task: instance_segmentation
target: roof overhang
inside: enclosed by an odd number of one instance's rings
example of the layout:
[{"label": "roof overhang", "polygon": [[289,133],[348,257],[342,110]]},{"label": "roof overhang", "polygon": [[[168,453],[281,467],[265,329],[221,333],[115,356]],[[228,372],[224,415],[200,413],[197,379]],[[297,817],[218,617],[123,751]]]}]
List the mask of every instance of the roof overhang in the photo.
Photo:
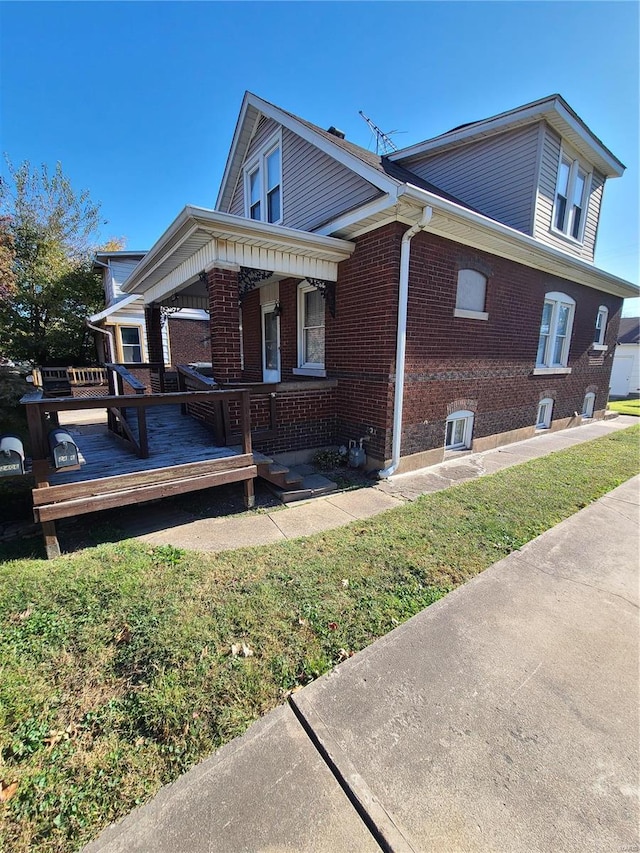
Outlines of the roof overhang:
[{"label": "roof overhang", "polygon": [[583,157],[607,177],[620,177],[626,168],[598,138],[569,106],[560,95],[554,95],[485,120],[472,123],[389,155],[388,160],[410,163],[412,159],[438,153],[443,150],[456,147],[483,139],[512,129],[544,120]]},{"label": "roof overhang", "polygon": [[587,262],[570,256],[559,250],[544,245],[532,237],[428,191],[409,184],[399,189],[397,193],[367,204],[326,224],[320,232],[351,239],[391,221],[400,221],[410,225],[419,221],[424,206],[432,207],[433,215],[427,230],[443,237],[577,283],[624,298],[632,298],[640,295],[640,287],[602,270]]},{"label": "roof overhang", "polygon": [[116,312],[128,306],[140,298],[137,294],[136,294],[126,296],[104,309],[100,312],[87,318],[92,323],[97,323],[107,318]]},{"label": "roof overhang", "polygon": [[261,114],[272,119],[315,146],[384,192],[392,191],[399,185],[398,181],[386,175],[317,132],[291,114],[247,91],[243,100],[215,207],[221,210],[228,209],[238,180],[246,152]]},{"label": "roof overhang", "polygon": [[122,287],[123,292],[144,296],[145,303],[161,302],[196,281],[200,273],[219,264],[245,266],[270,271],[280,276],[309,277],[332,281],[337,279],[337,265],[351,255],[355,247],[352,243],[339,239],[255,221],[198,207],[187,206],[183,210],[133,271]]}]

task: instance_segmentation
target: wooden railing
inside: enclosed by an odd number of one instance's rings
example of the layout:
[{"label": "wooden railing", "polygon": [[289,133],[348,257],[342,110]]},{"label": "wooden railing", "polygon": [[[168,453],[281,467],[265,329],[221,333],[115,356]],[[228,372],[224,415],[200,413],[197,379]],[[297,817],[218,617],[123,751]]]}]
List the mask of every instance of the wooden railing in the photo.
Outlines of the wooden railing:
[{"label": "wooden railing", "polygon": [[[161,394],[120,394],[97,398],[46,398],[40,389],[24,396],[21,402],[25,405],[29,432],[35,488],[33,492],[35,519],[41,522],[47,556],[54,557],[60,553],[55,526],[56,519],[168,496],[236,481],[244,482],[245,504],[248,508],[254,505],[254,479],[257,473],[252,453],[250,398],[249,392],[216,390]],[[184,464],[93,479],[71,484],[50,486],[49,481],[54,470],[49,463],[48,434],[51,428],[58,425],[58,413],[62,411],[84,411],[105,408],[109,411],[135,409],[139,415],[136,447],[139,457],[148,458],[149,452],[145,413],[148,407],[171,405],[187,405],[195,399],[213,401],[227,400],[235,402],[240,411],[242,455],[196,463]],[[125,381],[121,372],[115,369],[115,374]]]},{"label": "wooden railing", "polygon": [[67,382],[72,386],[97,385],[107,385],[107,370],[103,367],[71,367],[35,367],[32,371],[33,380],[36,387],[43,387],[46,382]]},{"label": "wooden railing", "polygon": [[161,394],[110,395],[106,397],[94,398],[44,398],[41,389],[26,395],[21,400],[26,409],[34,471],[37,463],[44,462],[47,473],[49,469],[48,459],[49,451],[47,437],[48,431],[57,424],[57,413],[61,411],[83,411],[97,409],[114,409],[122,411],[133,409],[142,413],[142,430],[139,427],[136,454],[142,458],[148,458],[149,450],[144,413],[147,408],[163,405],[187,405],[194,402],[207,401],[218,403],[222,400],[237,403],[241,427],[239,435],[243,453],[252,453],[250,395],[248,391],[238,390],[220,390],[196,391]]}]

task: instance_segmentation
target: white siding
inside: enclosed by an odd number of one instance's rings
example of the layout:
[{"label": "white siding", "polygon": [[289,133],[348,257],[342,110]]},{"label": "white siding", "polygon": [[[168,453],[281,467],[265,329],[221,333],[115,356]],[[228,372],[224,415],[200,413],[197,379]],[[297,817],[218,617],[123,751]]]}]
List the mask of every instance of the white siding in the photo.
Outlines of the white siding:
[{"label": "white siding", "polygon": [[526,233],[530,233],[535,192],[535,183],[538,143],[538,125],[531,125],[433,155],[400,162],[421,177],[487,215],[503,223]]},{"label": "white siding", "polygon": [[[543,143],[534,230],[534,236],[548,245],[589,261],[593,260],[602,195],[605,178],[595,170],[593,174],[586,215],[583,245],[555,234],[551,229],[561,143],[560,138],[550,128],[546,126]],[[591,171],[589,164],[582,164]]]},{"label": "white siding", "polygon": [[129,276],[140,260],[128,258],[118,259],[111,258],[109,262],[111,274],[112,288],[113,295],[116,299],[122,295],[121,287],[124,282]]},{"label": "white siding", "polygon": [[[379,190],[358,175],[288,129],[282,128],[282,185],[283,225],[302,230],[310,230],[348,210],[367,202],[379,195]],[[261,117],[245,159],[249,160],[280,126],[272,120]],[[245,216],[242,173],[233,195],[229,213],[240,216]]]}]

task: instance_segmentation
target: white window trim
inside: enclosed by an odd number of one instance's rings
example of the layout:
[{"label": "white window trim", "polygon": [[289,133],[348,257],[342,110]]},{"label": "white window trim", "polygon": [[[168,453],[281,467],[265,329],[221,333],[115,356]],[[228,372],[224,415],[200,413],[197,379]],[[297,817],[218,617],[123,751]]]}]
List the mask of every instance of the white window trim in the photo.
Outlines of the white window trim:
[{"label": "white window trim", "polygon": [[[553,398],[545,398],[539,401],[536,417],[536,422],[535,426],[536,430],[546,430],[550,428],[553,418],[553,414],[554,402]],[[548,413],[544,420],[540,421],[540,411],[543,405],[547,406],[547,411]]]},{"label": "white window trim", "polygon": [[[546,373],[570,373],[571,369],[568,364],[576,303],[574,299],[561,292],[550,292],[545,294],[544,305],[549,304],[553,306],[545,350],[543,354],[544,361],[536,364],[533,375],[540,375]],[[560,363],[550,363],[557,335],[559,305],[567,305],[570,310]]]},{"label": "white window trim", "polygon": [[[298,286],[297,291],[297,366],[292,372],[296,375],[322,377],[326,376],[325,364],[317,362],[304,362],[304,294],[313,291],[317,291],[317,288],[303,280]],[[324,326],[325,334],[325,347],[326,345],[326,321]],[[326,320],[326,310],[325,312],[325,322]]]},{"label": "white window trim", "polygon": [[243,171],[244,205],[245,217],[250,219],[250,187],[249,180],[250,176],[256,169],[260,169],[260,187],[261,195],[260,202],[262,215],[260,220],[256,221],[268,222],[267,215],[267,182],[266,160],[275,148],[280,148],[280,219],[269,224],[277,225],[282,224],[284,207],[283,178],[283,161],[282,132],[281,128],[269,138],[244,166]]},{"label": "white window trim", "polygon": [[599,316],[603,314],[603,320],[602,325],[599,330],[599,338],[593,342],[592,349],[603,350],[607,350],[608,348],[604,343],[608,321],[609,312],[607,306],[600,305],[597,312],[596,319],[596,324],[595,328],[598,329],[597,324]]},{"label": "white window trim", "polygon": [[[581,163],[577,155],[565,147],[561,146],[558,162],[557,175],[551,219],[550,229],[555,235],[576,245],[583,245],[584,241],[585,227],[587,216],[593,176],[593,171],[583,163]],[[578,237],[574,237],[570,232],[571,216],[571,202],[578,170],[582,171],[585,175],[585,180],[581,205],[582,215]],[[565,210],[564,230],[556,227],[557,202],[562,160],[568,161],[570,168],[567,189],[567,206]]]},{"label": "white window trim", "polygon": [[465,309],[460,309],[456,308],[454,311],[454,317],[461,318],[478,320],[487,321],[490,315],[486,312],[478,312]]},{"label": "white window trim", "polygon": [[[463,450],[470,449],[472,440],[474,421],[474,413],[468,410],[460,410],[449,415],[446,420],[445,425],[445,450]],[[446,438],[447,425],[451,422],[464,419],[465,423],[462,443],[447,445]]]},{"label": "white window trim", "polygon": [[[582,419],[593,419],[594,415],[596,395],[592,392],[587,392],[584,397],[582,409]],[[589,405],[587,401],[590,403],[591,409],[589,414],[588,411]]]}]

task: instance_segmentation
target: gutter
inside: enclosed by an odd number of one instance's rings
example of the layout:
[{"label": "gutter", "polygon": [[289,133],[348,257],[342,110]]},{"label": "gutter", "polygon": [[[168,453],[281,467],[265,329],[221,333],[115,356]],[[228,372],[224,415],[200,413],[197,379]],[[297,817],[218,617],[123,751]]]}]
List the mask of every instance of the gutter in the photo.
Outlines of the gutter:
[{"label": "gutter", "polygon": [[406,335],[409,281],[410,246],[412,238],[420,231],[425,230],[432,218],[433,210],[430,206],[425,206],[422,211],[422,215],[420,221],[408,229],[402,237],[400,263],[396,352],[396,373],[394,397],[393,435],[391,464],[386,468],[380,471],[378,475],[380,479],[385,479],[395,473],[399,465],[401,446],[404,384],[405,374]]}]

